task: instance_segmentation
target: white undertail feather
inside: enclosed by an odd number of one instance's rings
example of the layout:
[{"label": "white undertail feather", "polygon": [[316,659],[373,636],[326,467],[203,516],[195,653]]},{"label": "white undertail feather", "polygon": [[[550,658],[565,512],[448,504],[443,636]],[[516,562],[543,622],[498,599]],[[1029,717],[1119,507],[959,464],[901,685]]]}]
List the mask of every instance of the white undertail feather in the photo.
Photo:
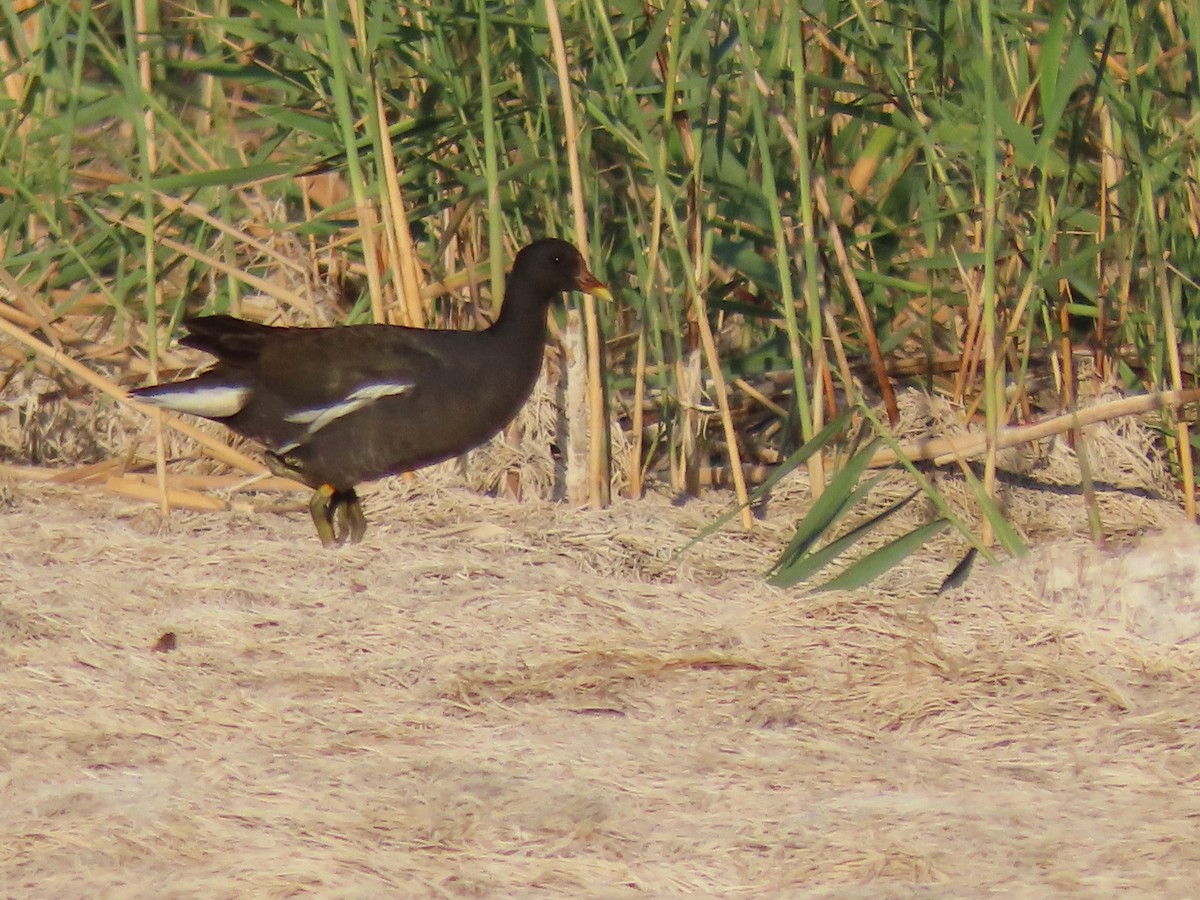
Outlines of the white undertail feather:
[{"label": "white undertail feather", "polygon": [[[362,386],[334,404],[299,411],[286,417],[289,422],[307,425],[306,434],[311,436],[334,421],[359,410],[384,397],[401,395],[412,389],[413,385],[408,382],[381,382]],[[275,453],[284,453],[298,446],[300,442],[294,441],[275,448]]]},{"label": "white undertail feather", "polygon": [[221,418],[233,416],[244,408],[251,395],[251,388],[241,385],[217,384],[206,385],[194,382],[182,382],[165,386],[160,393],[149,392],[138,395],[137,399],[149,404],[180,412],[211,418]]}]

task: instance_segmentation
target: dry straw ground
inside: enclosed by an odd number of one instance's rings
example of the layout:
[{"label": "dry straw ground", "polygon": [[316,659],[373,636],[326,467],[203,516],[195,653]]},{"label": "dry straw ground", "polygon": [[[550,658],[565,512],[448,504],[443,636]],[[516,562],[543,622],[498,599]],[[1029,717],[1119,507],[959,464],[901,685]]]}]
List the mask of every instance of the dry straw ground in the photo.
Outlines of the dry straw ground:
[{"label": "dry straw ground", "polygon": [[1104,550],[1066,532],[1084,521],[1077,493],[1013,482],[1005,499],[1013,519],[1039,546],[1030,560],[978,567],[964,587],[938,597],[935,589],[963,548],[950,536],[881,586],[842,595],[773,590],[760,578],[805,502],[800,487],[776,497],[754,534],[728,530],[675,559],[673,553],[718,511],[717,496],[679,506],[658,495],[602,511],[480,497],[448,465],[411,481],[386,480],[365,496],[372,528],[362,546],[321,552],[306,514],[177,512],[164,524],[151,506],[77,488],[8,484],[0,524],[0,895],[17,897],[418,896],[1026,897],[1193,896],[1200,863],[1200,689],[1200,530],[1182,522],[1173,501],[1117,485],[1101,486],[1101,505],[1115,538]]}]

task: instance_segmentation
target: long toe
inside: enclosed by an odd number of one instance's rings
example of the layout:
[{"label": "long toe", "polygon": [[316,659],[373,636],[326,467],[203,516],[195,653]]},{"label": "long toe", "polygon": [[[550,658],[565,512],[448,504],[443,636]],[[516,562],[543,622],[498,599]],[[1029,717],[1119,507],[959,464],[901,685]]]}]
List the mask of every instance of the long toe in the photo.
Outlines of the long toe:
[{"label": "long toe", "polygon": [[356,496],[345,504],[348,531],[350,543],[359,543],[365,534],[367,526],[365,517],[360,500]]},{"label": "long toe", "polygon": [[333,507],[337,544],[360,542],[365,533],[366,524],[360,500],[353,489],[335,492],[331,501]]},{"label": "long toe", "polygon": [[328,548],[336,547],[340,542],[335,534],[334,521],[335,508],[331,506],[335,493],[331,485],[323,485],[313,493],[309,503],[309,509],[323,547]]}]

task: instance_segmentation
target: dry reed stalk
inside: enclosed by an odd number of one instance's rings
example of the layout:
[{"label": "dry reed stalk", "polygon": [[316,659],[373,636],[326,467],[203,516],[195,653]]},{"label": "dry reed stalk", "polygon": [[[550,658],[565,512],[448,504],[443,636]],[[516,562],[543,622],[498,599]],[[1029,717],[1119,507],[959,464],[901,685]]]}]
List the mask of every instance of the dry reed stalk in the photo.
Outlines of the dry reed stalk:
[{"label": "dry reed stalk", "polygon": [[[904,456],[913,461],[929,460],[936,465],[944,465],[955,461],[1005,449],[1104,421],[1200,401],[1200,387],[1138,395],[1100,403],[1082,410],[1064,414],[1032,424],[1001,428],[990,448],[986,433],[978,433],[916,441],[900,447]],[[890,449],[877,452],[870,463],[874,467],[888,466],[898,461],[897,455]]]},{"label": "dry reed stalk", "polygon": [[63,336],[59,333],[60,327],[52,313],[38,297],[40,285],[28,287],[22,284],[8,270],[0,268],[0,285],[19,303],[26,309],[25,313],[6,305],[0,306],[0,314],[30,330],[37,329],[43,332],[57,351],[62,351],[65,343]]},{"label": "dry reed stalk", "polygon": [[[635,391],[634,424],[630,449],[631,499],[641,498],[643,490],[643,469],[642,465],[644,410],[647,374],[646,315],[643,311],[643,322],[639,335],[637,366],[635,374]],[[663,221],[662,187],[656,181],[652,202],[650,238],[650,245],[647,258],[647,271],[650,283],[647,287],[654,290],[659,272],[659,259]],[[675,464],[673,455],[668,448],[668,456],[670,460],[672,484],[675,484]],[[665,153],[665,146],[660,146],[660,153]],[[643,310],[647,302],[643,297]]]},{"label": "dry reed stalk", "polygon": [[364,263],[370,296],[373,321],[382,324],[387,322],[381,271],[382,263],[375,235],[376,227],[378,223],[374,206],[367,202],[356,205],[358,217],[358,232],[363,248]]},{"label": "dry reed stalk", "polygon": [[[156,313],[161,307],[162,294],[155,257],[150,245],[156,237],[153,215],[149,209],[152,198],[148,185],[149,174],[158,168],[158,148],[154,108],[148,104],[143,112],[143,134],[138,138],[141,145],[143,186],[147,193],[144,198],[146,214],[149,219],[142,233],[145,240],[146,310],[150,377],[156,382],[158,377],[159,344],[155,330]],[[169,501],[165,484],[166,440],[161,412],[155,411],[151,416],[155,448],[155,465],[157,476],[157,498],[163,515],[169,514]],[[145,97],[153,96],[154,88],[150,49],[147,44],[135,54],[139,85]],[[145,0],[134,0],[134,25],[138,40],[151,32],[151,15]]]},{"label": "dry reed stalk", "polygon": [[585,303],[585,321],[587,328],[588,405],[590,416],[590,500],[593,508],[602,508],[611,504],[611,473],[609,420],[606,414],[607,409],[603,361],[603,349],[594,298],[586,294]]},{"label": "dry reed stalk", "polygon": [[708,318],[707,307],[701,291],[697,288],[693,294],[692,301],[696,311],[696,319],[703,350],[714,384],[714,391],[722,422],[737,501],[741,507],[740,519],[744,529],[749,531],[753,526],[753,514],[748,505],[749,501],[748,491],[742,473],[740,454],[736,429],[729,406],[728,391],[720,365],[719,355]]},{"label": "dry reed stalk", "polygon": [[51,479],[51,483],[60,484],[91,484],[112,476],[113,472],[119,472],[129,465],[131,459],[113,458],[96,463],[74,467],[70,470],[60,471]]},{"label": "dry reed stalk", "polygon": [[[24,312],[8,304],[0,304],[0,316],[26,329],[35,330],[41,327],[38,317]],[[6,269],[0,269],[0,283],[6,291],[21,302],[25,302],[21,295],[27,291]]]},{"label": "dry reed stalk", "polygon": [[[366,195],[366,178],[361,169],[361,164],[349,146],[348,167],[358,221],[355,232],[361,244],[371,306],[373,322],[383,324],[387,322],[382,271],[384,261],[378,244],[376,231],[380,220],[376,209]],[[352,45],[347,41],[346,52],[357,51],[362,71],[370,71],[368,49],[371,45],[361,4],[350,3],[347,8],[352,21],[355,39]],[[336,107],[348,107],[338,115],[343,120],[342,135],[344,139],[349,138],[345,133],[346,120],[349,116],[349,98],[341,99],[339,89],[335,87]],[[341,55],[340,45],[334,43],[331,35],[331,42],[335,48],[334,59]],[[381,142],[386,143],[387,138],[385,130]]]},{"label": "dry reed stalk", "polygon": [[[1155,274],[1155,284],[1160,301],[1160,308],[1163,319],[1163,329],[1168,338],[1166,344],[1172,386],[1176,392],[1183,390],[1182,368],[1178,343],[1173,336],[1177,334],[1170,287],[1166,275],[1165,262],[1160,258],[1155,258],[1153,265]],[[1174,426],[1180,470],[1180,479],[1183,487],[1185,512],[1190,522],[1196,520],[1196,501],[1192,454],[1188,424],[1182,419],[1178,419]]]},{"label": "dry reed stalk", "polygon": [[955,377],[952,398],[955,405],[964,405],[966,396],[967,385],[975,383],[981,352],[981,311],[979,306],[977,292],[970,290],[971,280],[961,262],[957,262],[960,277],[967,290],[968,305],[965,332],[962,339],[962,351]]},{"label": "dry reed stalk", "polygon": [[826,323],[826,329],[832,344],[840,378],[848,395],[854,398],[857,403],[859,393],[854,378],[851,364],[847,356],[841,335],[831,309],[826,303],[823,310]]},{"label": "dry reed stalk", "polygon": [[169,501],[167,491],[166,468],[167,461],[166,444],[166,438],[163,420],[163,411],[155,410],[151,416],[154,434],[154,452],[156,481],[159,492],[160,510],[165,517],[170,511]]},{"label": "dry reed stalk", "polygon": [[[148,104],[143,112],[143,122],[147,138],[145,147],[146,155],[146,163],[149,171],[157,170],[158,159],[154,107]],[[136,58],[139,84],[146,97],[153,96],[154,90],[151,65],[152,61],[150,47],[147,43],[137,53]],[[135,28],[139,40],[150,37],[150,18],[146,0],[136,0],[134,7]]]},{"label": "dry reed stalk", "polygon": [[[811,430],[814,435],[819,433],[824,429],[826,420],[825,409],[836,410],[837,406],[831,368],[823,342],[817,342],[813,349],[813,367],[811,389],[810,410],[812,419]],[[808,465],[812,481],[821,485],[825,484],[827,455],[822,447],[809,458]],[[781,423],[788,421],[786,414],[777,420]],[[824,308],[828,311],[828,304],[824,303]]]},{"label": "dry reed stalk", "polygon": [[[1119,153],[1111,106],[1101,103],[1093,111],[1101,126],[1096,131],[1100,137],[1101,145],[1099,179],[1100,189],[1097,241],[1102,244],[1108,241],[1111,232],[1120,231],[1122,215],[1120,209],[1119,187],[1126,177],[1124,157]],[[1133,254],[1125,254],[1116,280],[1120,287],[1114,287],[1110,266],[1101,253],[1096,258],[1097,271],[1096,294],[1098,305],[1096,346],[1101,348],[1108,346],[1106,321],[1110,295],[1118,298],[1117,326],[1122,329],[1127,319],[1128,287],[1133,265]],[[1103,375],[1107,374],[1107,362],[1104,353],[1097,353],[1098,371]]]},{"label": "dry reed stalk", "polygon": [[[313,202],[313,177],[300,177],[294,180],[300,193],[304,222],[311,223],[314,217]],[[307,243],[309,254],[309,265],[305,267],[304,277],[305,283],[310,285],[316,283],[318,276],[318,248],[316,235],[314,231],[310,231],[307,237]]]},{"label": "dry reed stalk", "polygon": [[[577,377],[586,373],[589,446],[587,483],[589,502],[594,507],[604,507],[610,503],[611,469],[608,442],[608,422],[604,393],[601,346],[595,298],[585,294],[583,310],[587,349],[583,372],[569,370],[575,360],[569,360],[568,378]],[[575,118],[569,68],[557,6],[554,0],[546,0],[545,9],[555,60],[556,72],[562,96],[562,107],[576,241],[585,260],[591,260],[578,149],[578,128]],[[583,423],[569,422],[569,426],[573,429]]]},{"label": "dry reed stalk", "polygon": [[734,379],[734,385],[763,406],[778,416],[782,419],[786,419],[788,415],[787,410],[748,383],[744,378],[739,377]]},{"label": "dry reed stalk", "polygon": [[895,394],[891,384],[870,313],[858,282],[853,272],[837,221],[833,215],[826,191],[823,178],[815,178],[811,189],[819,211],[826,221],[831,245],[833,247],[839,270],[850,294],[859,318],[859,323],[871,358],[875,379],[885,406],[890,424],[894,427],[900,418]]},{"label": "dry reed stalk", "polygon": [[204,493],[117,477],[110,477],[105,483],[105,490],[111,493],[143,500],[158,501],[164,496],[171,507],[201,510],[226,510],[230,505],[225,501]]},{"label": "dry reed stalk", "polygon": [[[1078,393],[1073,362],[1073,350],[1068,305],[1062,298],[1060,292],[1059,310],[1060,343],[1059,354],[1062,361],[1061,386],[1059,393],[1060,408],[1073,409],[1078,403]],[[1066,288],[1064,281],[1060,280],[1060,291]]]},{"label": "dry reed stalk", "polygon": [[584,359],[586,355],[581,314],[577,309],[568,309],[566,326],[561,335],[567,381],[565,393],[566,444],[566,463],[565,482],[567,497],[570,502],[579,505],[587,503],[590,499],[589,476],[584,462],[588,457],[589,441],[587,399]]},{"label": "dry reed stalk", "polygon": [[[249,490],[257,492],[296,492],[307,493],[311,490],[300,482],[274,475],[254,476],[249,477],[239,474],[213,475],[168,472],[167,477],[168,484],[172,487],[188,490],[207,491],[222,490],[236,493]],[[122,479],[130,483],[137,482],[149,485],[154,476],[144,473],[128,472],[121,475]]]},{"label": "dry reed stalk", "polygon": [[[1200,401],[1200,388],[1133,396],[1101,403],[1077,412],[1064,414],[1031,424],[1006,428],[999,431],[995,449],[999,451],[1089,426],[1100,422]],[[957,436],[914,440],[901,444],[901,456],[889,448],[877,451],[868,465],[873,468],[885,468],[896,464],[902,456],[913,462],[927,461],[937,466],[959,463],[985,454],[988,448],[987,435],[983,433],[970,433]],[[699,469],[699,482],[706,486],[727,486],[734,480],[729,466],[710,466]],[[750,483],[761,483],[777,471],[778,465],[743,463],[741,476]]]},{"label": "dry reed stalk", "polygon": [[636,353],[634,402],[632,414],[632,427],[629,470],[630,474],[630,483],[629,494],[631,499],[639,499],[643,491],[643,472],[642,459],[644,415],[647,344],[644,326],[639,333]]},{"label": "dry reed stalk", "polygon": [[[87,479],[87,474],[79,470],[93,468],[90,466],[80,467],[76,469],[63,470],[40,466],[0,463],[0,478],[22,481],[49,483],[70,483],[76,479],[73,475],[77,474],[79,480]],[[111,461],[105,461],[105,463],[96,465],[109,465]]]},{"label": "dry reed stalk", "polygon": [[699,411],[701,400],[700,355],[695,349],[689,349],[676,363],[676,381],[679,393],[678,401],[682,410],[682,424],[678,458],[672,455],[672,489],[696,495],[699,487],[698,438],[700,431]]},{"label": "dry reed stalk", "polygon": [[386,190],[380,193],[383,205],[385,232],[398,275],[402,316],[401,324],[413,327],[422,327],[425,323],[425,311],[421,302],[420,265],[415,252],[404,199],[397,175],[397,166],[392,145],[386,138],[387,120],[381,90],[373,72],[372,75],[377,116],[385,135],[380,147],[382,158],[381,164]]},{"label": "dry reed stalk", "polygon": [[[999,411],[987,417],[988,438],[985,442],[983,488],[989,498],[996,497],[996,432],[1000,427],[1000,414],[1004,409],[1002,390],[1002,379],[996,379],[996,347],[995,316],[988,314],[989,299],[982,295],[982,288],[955,256],[957,266],[968,297],[969,321],[967,338],[964,343],[963,364],[960,368],[955,392],[958,402],[962,402],[966,384],[974,384],[981,359],[986,383],[995,383],[1002,396],[998,398],[989,396],[986,389],[978,393],[966,407],[965,420],[972,419],[981,403],[986,411],[993,409],[998,402]],[[973,251],[981,251],[984,243],[984,232],[993,225],[996,210],[985,210],[985,220],[982,227],[975,229]],[[981,528],[981,542],[989,546],[994,540],[994,529],[991,519],[985,516]]]}]

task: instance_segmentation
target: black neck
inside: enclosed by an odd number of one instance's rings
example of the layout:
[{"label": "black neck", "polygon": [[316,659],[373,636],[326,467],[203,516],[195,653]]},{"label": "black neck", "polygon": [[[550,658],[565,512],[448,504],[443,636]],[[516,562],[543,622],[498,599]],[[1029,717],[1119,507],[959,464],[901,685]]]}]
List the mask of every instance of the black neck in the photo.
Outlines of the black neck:
[{"label": "black neck", "polygon": [[528,293],[522,293],[519,286],[516,290],[506,289],[505,298],[498,316],[489,330],[499,338],[524,343],[544,340],[547,328],[546,322],[547,310],[556,297],[554,291],[546,296],[538,296]]}]

